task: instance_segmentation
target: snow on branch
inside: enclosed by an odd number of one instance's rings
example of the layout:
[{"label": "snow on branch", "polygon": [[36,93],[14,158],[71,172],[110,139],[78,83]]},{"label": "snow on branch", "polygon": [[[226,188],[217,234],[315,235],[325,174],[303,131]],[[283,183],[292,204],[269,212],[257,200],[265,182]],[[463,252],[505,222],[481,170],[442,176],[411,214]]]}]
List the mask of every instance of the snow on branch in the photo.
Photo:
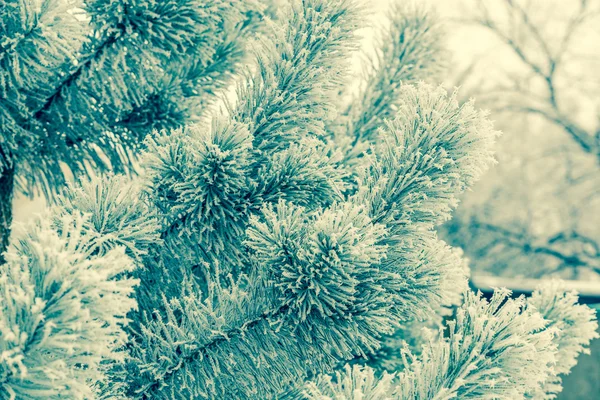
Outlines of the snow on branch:
[{"label": "snow on branch", "polygon": [[93,239],[84,233],[87,217],[76,214],[59,218],[60,228],[50,225],[51,218],[39,219],[24,227],[20,233],[16,233],[6,255],[6,263],[0,276],[0,291],[3,300],[0,304],[0,398],[56,399],[65,397],[81,399],[110,394],[119,395],[119,385],[108,384],[109,369],[117,369],[126,357],[122,347],[128,338],[122,327],[129,322],[125,315],[137,305],[131,296],[138,281],[125,275],[134,268],[132,261],[125,253],[123,248],[115,248],[102,255],[95,255],[96,248]]},{"label": "snow on branch", "polygon": [[390,399],[445,399],[449,398],[474,399],[505,399],[544,398],[557,378],[555,374],[567,372],[573,364],[574,357],[595,335],[596,322],[593,311],[587,307],[576,304],[576,294],[562,292],[556,282],[542,286],[532,299],[526,301],[524,297],[509,299],[510,292],[504,289],[497,290],[489,301],[473,292],[466,292],[464,302],[456,311],[456,319],[447,323],[448,332],[441,331],[438,335],[430,335],[419,356],[415,356],[406,348],[404,358],[404,371],[397,373],[377,376],[370,367],[348,366],[333,379],[329,376],[322,376],[305,387],[305,396],[310,399],[360,399],[365,398]]}]

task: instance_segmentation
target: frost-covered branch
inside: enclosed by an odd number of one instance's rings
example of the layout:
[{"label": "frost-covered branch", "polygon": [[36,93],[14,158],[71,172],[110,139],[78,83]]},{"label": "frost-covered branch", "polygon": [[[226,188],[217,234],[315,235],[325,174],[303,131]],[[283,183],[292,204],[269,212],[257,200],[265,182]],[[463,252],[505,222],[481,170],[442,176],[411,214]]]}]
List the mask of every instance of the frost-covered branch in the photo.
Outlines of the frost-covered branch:
[{"label": "frost-covered branch", "polygon": [[403,87],[398,112],[395,119],[386,124],[388,133],[382,137],[381,143],[375,150],[374,162],[359,177],[359,189],[366,186],[375,222],[390,224],[393,232],[413,223],[422,225],[424,229],[430,229],[448,219],[451,211],[457,204],[457,196],[473,183],[487,168],[492,160],[491,146],[498,132],[494,131],[485,113],[474,109],[472,102],[459,105],[454,92],[450,97],[442,87],[435,88],[426,84]]},{"label": "frost-covered branch", "polygon": [[595,310],[583,305],[577,304],[578,298],[576,292],[565,292],[564,288],[560,281],[555,280],[547,282],[537,289],[528,300],[528,304],[536,309],[548,323],[548,327],[558,330],[557,336],[554,340],[558,348],[555,364],[548,380],[544,382],[543,386],[530,395],[534,398],[546,399],[553,398],[562,390],[560,375],[567,375],[576,364],[576,358],[580,353],[589,354],[588,346],[591,340],[599,337],[597,331],[598,327]]},{"label": "frost-covered branch", "polygon": [[129,256],[139,263],[141,258],[149,253],[149,248],[160,243],[159,232],[159,226],[153,211],[145,204],[140,196],[140,191],[135,182],[131,182],[125,177],[119,175],[100,178],[96,177],[79,185],[70,186],[69,190],[58,198],[62,215],[82,213],[87,216],[82,224],[82,229],[86,235],[86,240],[95,248],[95,252],[101,255],[120,247],[124,248]]},{"label": "frost-covered branch", "polygon": [[137,305],[131,296],[138,282],[123,275],[134,268],[131,259],[125,255],[122,248],[114,249],[101,256],[95,256],[95,242],[82,231],[87,218],[76,214],[57,216],[57,227],[50,224],[51,218],[35,221],[16,234],[13,243],[6,254],[6,262],[0,275],[0,388],[0,398],[56,399],[65,397],[77,399],[91,398],[102,395],[119,395],[121,388],[114,385],[107,386],[108,371],[123,362],[125,354],[122,348],[128,338],[122,329],[128,321],[125,315]]},{"label": "frost-covered branch", "polygon": [[360,92],[353,101],[348,112],[351,120],[350,130],[355,141],[364,140],[372,143],[378,130],[386,119],[393,119],[400,108],[402,85],[414,84],[424,80],[435,82],[445,63],[446,52],[443,48],[442,31],[439,19],[432,10],[422,5],[409,2],[405,4],[394,3],[390,10],[390,25],[378,40],[379,45],[376,58],[370,61]]},{"label": "frost-covered branch", "polygon": [[236,285],[230,288],[215,286],[205,302],[190,294],[169,302],[165,321],[162,317],[146,323],[134,351],[137,365],[141,367],[131,394],[141,398],[170,398],[175,392],[190,397],[218,397],[230,395],[242,398],[272,398],[287,388],[301,383],[307,376],[329,370],[339,361],[372,352],[381,333],[391,332],[393,323],[387,315],[394,291],[398,291],[399,277],[377,272],[373,267],[383,255],[383,248],[374,244],[382,233],[380,228],[371,224],[363,209],[347,204],[327,210],[306,221],[306,210],[281,201],[276,208],[263,209],[264,223],[255,218],[248,232],[248,243],[254,272],[244,290]]},{"label": "frost-covered branch", "polygon": [[525,299],[509,300],[507,291],[497,291],[489,302],[471,292],[467,292],[463,305],[457,310],[456,321],[449,323],[449,337],[431,341],[424,348],[419,360],[407,355],[407,364],[405,370],[399,374],[396,396],[400,399],[433,398],[440,399],[456,397],[465,399],[474,398],[518,399],[544,382],[550,374],[555,357],[554,331],[546,327],[543,317],[538,313],[525,309]]},{"label": "frost-covered branch", "polygon": [[[272,42],[265,39],[256,51],[258,64],[255,71],[249,71],[238,86],[236,104],[231,105],[226,115],[215,117],[209,129],[194,126],[179,134],[172,134],[157,140],[148,153],[149,195],[164,215],[164,238],[178,240],[182,237],[201,244],[204,253],[222,256],[228,261],[239,263],[240,244],[249,215],[258,212],[264,203],[272,203],[282,198],[312,207],[340,199],[343,172],[331,165],[324,144],[317,138],[325,136],[324,122],[334,111],[330,98],[333,90],[347,69],[346,55],[356,46],[352,35],[358,24],[356,10],[351,1],[338,1],[323,5],[318,1],[294,2],[289,11],[287,25],[272,25]],[[207,258],[202,256],[191,263],[195,265],[201,264]]]},{"label": "frost-covered branch", "polygon": [[200,105],[210,103],[209,97],[222,87],[241,58],[244,35],[256,29],[262,7],[256,1],[234,2],[223,0],[200,2],[188,0],[148,1],[95,0],[87,3],[57,0],[41,1],[24,0],[2,4],[2,42],[0,46],[0,116],[4,133],[0,136],[0,170],[16,168],[17,188],[26,192],[40,191],[47,195],[60,191],[68,175],[80,176],[88,173],[90,169],[118,172],[128,171],[136,153],[130,150],[139,147],[143,138],[154,129],[171,128],[181,126],[201,113]]},{"label": "frost-covered branch", "polygon": [[405,85],[414,84],[424,80],[434,83],[444,67],[447,56],[443,48],[442,29],[439,19],[431,9],[415,2],[393,3],[390,10],[390,25],[383,31],[379,33],[376,57],[368,60],[358,91],[347,108],[336,121],[339,127],[330,127],[335,131],[342,130],[341,134],[349,136],[349,142],[345,157],[349,161],[368,150],[368,146],[376,141],[378,129],[385,125],[383,121],[394,118],[401,105],[401,88]]},{"label": "frost-covered branch", "polygon": [[575,363],[575,358],[597,335],[597,325],[594,311],[586,306],[577,304],[577,295],[561,291],[561,284],[556,281],[542,285],[530,299],[509,299],[507,290],[496,290],[489,302],[484,298],[471,292],[466,292],[464,302],[456,311],[456,320],[448,322],[448,336],[441,332],[437,335],[430,334],[420,356],[415,356],[405,347],[403,356],[404,370],[399,373],[377,375],[371,367],[349,366],[337,373],[334,381],[331,376],[322,376],[306,385],[304,393],[308,399],[354,399],[371,398],[395,400],[404,399],[446,399],[453,398],[502,399],[553,398],[560,390],[560,379],[556,375],[567,373]]},{"label": "frost-covered branch", "polygon": [[410,300],[427,304],[435,309],[441,305],[449,305],[466,286],[466,266],[458,254],[438,239],[432,229],[447,218],[457,202],[457,196],[474,182],[492,161],[490,148],[496,134],[484,113],[475,110],[470,103],[459,105],[454,94],[449,97],[442,88],[435,88],[426,84],[415,86],[405,86],[401,91],[401,101],[396,118],[386,124],[386,130],[381,130],[379,144],[375,146],[368,166],[359,174],[358,192],[354,195],[358,204],[368,204],[370,215],[374,222],[383,224],[389,232],[381,243],[390,247],[383,268],[395,271],[397,267],[409,284],[403,296],[408,305],[405,310],[420,310]]},{"label": "frost-covered branch", "polygon": [[[491,160],[488,147],[495,133],[472,108],[461,107],[443,91],[426,86],[404,90],[421,112],[417,114],[406,99],[406,111],[391,126],[381,147],[374,150],[373,171],[350,203],[334,204],[322,211],[312,211],[280,201],[275,210],[268,206],[251,218],[251,226],[246,232],[251,279],[243,286],[227,289],[208,285],[218,294],[209,296],[198,316],[183,312],[188,301],[199,302],[196,296],[167,300],[165,317],[147,323],[141,335],[136,364],[148,366],[132,390],[140,396],[167,397],[176,380],[183,379],[190,396],[213,396],[236,392],[242,399],[253,394],[268,398],[312,374],[329,370],[342,361],[371,354],[379,348],[381,335],[393,333],[401,321],[426,315],[454,302],[466,284],[464,261],[430,231],[438,217],[412,211],[398,212],[400,206],[421,205],[411,195],[427,189],[432,202],[437,198],[452,204],[451,198],[471,183]],[[408,176],[398,165],[413,165],[413,181],[401,180],[397,175]],[[197,330],[214,319],[219,321],[219,328],[208,330],[201,337]],[[236,299],[233,306],[227,301],[229,291],[249,293]],[[244,146],[237,145],[222,155],[235,158],[236,151],[244,152]],[[216,375],[212,365],[229,366],[226,373]],[[387,226],[385,231],[369,221],[374,217]],[[285,354],[305,354],[292,362]],[[451,174],[453,181],[441,174],[442,166]],[[234,174],[222,182],[235,183]],[[168,364],[159,355],[170,354]],[[293,338],[281,343],[281,335]],[[413,131],[403,130],[400,126],[411,126]],[[231,165],[243,169],[239,160]],[[179,157],[181,153],[172,152],[170,157]],[[260,349],[270,349],[266,355]]]},{"label": "frost-covered branch", "polygon": [[538,390],[537,396],[543,396],[542,387],[548,390],[548,380],[552,381],[557,373],[568,371],[576,355],[595,335],[596,324],[592,309],[576,304],[576,297],[552,289],[542,295],[539,291],[531,300],[507,298],[509,291],[497,290],[489,302],[471,292],[466,292],[464,304],[456,311],[456,320],[448,323],[449,334],[431,335],[420,356],[413,356],[407,348],[404,357],[405,370],[397,374],[384,374],[378,378],[370,367],[347,367],[333,380],[328,376],[323,376],[306,386],[305,395],[312,399],[357,399],[362,398],[395,399],[447,399],[451,398],[504,399],[525,399]]}]

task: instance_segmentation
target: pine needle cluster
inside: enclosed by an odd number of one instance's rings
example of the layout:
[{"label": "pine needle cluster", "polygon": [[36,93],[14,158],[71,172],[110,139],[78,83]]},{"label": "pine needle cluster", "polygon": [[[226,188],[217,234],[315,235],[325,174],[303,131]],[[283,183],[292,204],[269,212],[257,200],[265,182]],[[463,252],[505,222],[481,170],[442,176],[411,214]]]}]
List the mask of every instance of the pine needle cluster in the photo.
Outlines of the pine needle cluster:
[{"label": "pine needle cluster", "polygon": [[[295,0],[268,23],[267,33],[253,44],[254,62],[236,80],[235,99],[210,115],[209,122],[156,132],[146,139],[140,180],[131,183],[121,176],[100,177],[67,192],[54,210],[50,224],[39,222],[28,229],[31,233],[9,252],[8,274],[2,275],[6,305],[0,317],[0,336],[11,339],[0,360],[0,393],[25,393],[32,398],[110,396],[132,399],[343,399],[524,398],[555,395],[561,383],[557,376],[568,371],[596,333],[595,315],[555,284],[543,288],[529,299],[510,299],[507,291],[499,289],[489,302],[468,290],[468,270],[461,254],[437,238],[435,227],[449,218],[458,198],[493,162],[491,148],[496,134],[485,112],[477,110],[472,102],[459,104],[456,94],[420,81],[439,73],[443,56],[438,40],[443,34],[432,13],[421,7],[394,7],[391,28],[383,33],[381,52],[366,70],[362,85],[347,106],[340,97],[349,80],[349,57],[357,48],[356,30],[361,26],[362,10],[352,0]],[[105,287],[109,293],[88,299],[79,296],[42,320],[58,319],[57,327],[30,329],[52,294],[67,284],[86,294],[75,277],[47,288],[47,281],[35,268],[101,279],[93,294]],[[54,347],[44,339],[75,328],[59,320],[85,309],[73,319],[98,321],[99,341],[78,357],[78,346],[89,346],[87,326],[69,341],[75,352],[53,354],[57,367],[27,370],[39,356],[26,340]],[[455,318],[437,333],[429,330],[418,350],[402,344],[395,353],[389,344],[415,336],[414,324],[437,320],[455,306]],[[71,264],[35,261],[55,254],[47,244],[35,246],[42,236],[70,255]],[[73,382],[44,393],[60,366]],[[29,279],[9,280],[16,273],[28,274]],[[41,227],[49,230],[48,235],[35,235]],[[97,264],[110,265],[97,273]]]}]

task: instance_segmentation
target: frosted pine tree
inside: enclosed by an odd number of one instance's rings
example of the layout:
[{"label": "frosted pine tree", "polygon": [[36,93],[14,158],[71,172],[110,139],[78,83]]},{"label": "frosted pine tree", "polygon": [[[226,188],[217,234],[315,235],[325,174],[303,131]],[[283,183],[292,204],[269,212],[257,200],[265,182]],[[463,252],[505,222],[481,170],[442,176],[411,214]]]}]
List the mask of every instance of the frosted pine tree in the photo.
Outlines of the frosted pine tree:
[{"label": "frosted pine tree", "polygon": [[144,137],[154,129],[174,128],[192,120],[206,108],[213,94],[222,87],[241,57],[243,39],[254,26],[261,7],[253,1],[219,0],[94,0],[87,2],[76,0],[0,0],[0,205],[0,254],[6,249],[12,220],[11,201],[15,190],[28,194],[41,193],[48,196],[62,189],[67,176],[83,177],[91,171],[111,170],[117,172],[129,171]]},{"label": "frosted pine tree", "polygon": [[[66,193],[48,217],[32,225],[7,254],[7,272],[2,277],[0,395],[20,398],[237,399],[324,399],[545,398],[561,390],[558,374],[567,373],[596,331],[594,312],[576,303],[576,294],[565,294],[558,283],[549,284],[529,299],[510,299],[502,289],[489,301],[467,290],[468,270],[462,256],[437,238],[434,228],[448,218],[457,201],[456,196],[470,186],[492,162],[491,147],[496,134],[486,116],[471,103],[458,104],[455,94],[419,81],[434,78],[444,57],[438,44],[442,34],[432,15],[420,7],[394,7],[391,28],[382,33],[380,54],[367,68],[358,91],[342,98],[362,13],[351,0],[293,0],[269,26],[269,34],[253,46],[256,61],[237,81],[236,98],[212,114],[209,121],[151,135],[142,160],[144,175],[134,182],[118,175],[95,179]],[[415,335],[417,325],[434,325],[456,305],[453,323]],[[75,279],[60,279],[78,273],[90,287],[104,288],[110,296],[94,291],[92,301],[76,294],[90,291]],[[71,264],[52,262],[59,251],[70,254]],[[90,341],[87,327],[97,325],[99,341]],[[77,301],[54,307],[58,299]],[[48,367],[36,369],[42,356]],[[67,346],[60,341],[73,331]],[[62,385],[50,386],[57,375]]]}]

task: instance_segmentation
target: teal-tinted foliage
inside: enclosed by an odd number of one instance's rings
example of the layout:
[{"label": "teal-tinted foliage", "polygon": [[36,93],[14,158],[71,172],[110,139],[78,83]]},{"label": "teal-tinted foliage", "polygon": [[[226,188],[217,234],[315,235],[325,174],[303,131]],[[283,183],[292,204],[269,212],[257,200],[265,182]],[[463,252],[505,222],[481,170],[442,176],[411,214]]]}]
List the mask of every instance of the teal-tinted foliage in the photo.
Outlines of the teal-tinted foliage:
[{"label": "teal-tinted foliage", "polygon": [[100,170],[127,171],[130,165],[143,138],[154,129],[179,127],[202,112],[214,93],[222,87],[242,55],[242,38],[253,23],[253,16],[259,9],[254,1],[218,0],[203,1],[187,0],[95,0],[87,2],[64,0],[1,0],[0,5],[0,170],[16,168],[17,185],[25,192],[40,190],[47,194],[60,190],[67,174],[82,175],[91,169]]},{"label": "teal-tinted foliage", "polygon": [[[237,79],[235,98],[211,114],[209,122],[163,131],[147,138],[142,164],[145,173],[133,183],[118,175],[95,179],[65,194],[53,212],[51,226],[63,240],[71,219],[79,214],[73,239],[86,245],[71,250],[86,263],[103,262],[114,254],[110,269],[121,273],[101,277],[105,285],[136,286],[135,293],[112,293],[108,301],[121,303],[108,316],[103,304],[83,302],[104,323],[102,337],[112,337],[115,325],[128,334],[102,346],[96,341],[85,356],[100,354],[106,363],[73,364],[63,352],[54,356],[81,388],[76,395],[136,399],[344,399],[523,398],[555,394],[560,386],[557,374],[567,372],[594,334],[595,317],[587,307],[576,304],[576,295],[563,293],[555,283],[527,299],[509,300],[507,291],[498,291],[490,302],[467,290],[468,269],[460,253],[437,238],[435,227],[449,218],[459,194],[471,186],[492,161],[491,147],[497,132],[473,103],[459,104],[455,94],[422,82],[439,72],[443,57],[439,40],[443,32],[431,13],[419,7],[394,7],[391,28],[382,34],[379,58],[369,64],[358,91],[349,93],[350,106],[340,96],[348,82],[350,56],[357,47],[356,30],[361,26],[362,10],[351,0],[294,0],[269,22],[268,32],[252,47],[256,60]],[[11,346],[11,359],[0,359],[0,388],[8,399],[28,372],[38,354],[17,343]],[[4,291],[8,311],[0,315],[0,328],[26,331],[36,316],[12,312],[23,296]],[[456,314],[446,330],[421,332],[423,346],[417,349],[395,343],[415,341],[415,326],[435,322],[457,304]],[[16,247],[10,254],[9,270],[34,271],[35,264],[22,267],[14,260],[30,258],[31,252]],[[53,380],[53,368],[35,374],[35,389]],[[47,281],[29,271],[29,290],[34,292]],[[129,324],[121,318],[135,298],[138,308],[128,313]],[[29,299],[22,308],[36,311],[41,307]],[[26,247],[38,237],[30,235],[20,242]],[[54,389],[68,397],[71,387]],[[46,398],[39,393],[31,391],[31,398]],[[69,304],[59,311],[72,313]]]},{"label": "teal-tinted foliage", "polygon": [[312,399],[346,399],[350,398],[389,399],[486,399],[553,398],[560,390],[560,380],[556,375],[568,372],[575,363],[575,358],[596,334],[597,325],[594,320],[593,311],[587,307],[575,304],[573,293],[565,293],[556,282],[542,286],[530,299],[519,298],[515,300],[507,298],[508,291],[497,291],[489,302],[471,293],[467,293],[463,303],[456,312],[456,319],[448,322],[447,335],[441,330],[438,335],[430,334],[420,356],[415,356],[406,346],[403,350],[403,371],[398,373],[384,373],[380,375],[370,367],[346,366],[344,370],[336,373],[334,381],[329,375],[307,384],[306,395]]},{"label": "teal-tinted foliage", "polygon": [[120,247],[99,254],[94,238],[82,228],[90,221],[79,213],[54,217],[40,218],[15,234],[6,256],[6,263],[0,276],[0,291],[2,298],[0,305],[0,399],[48,399],[71,398],[76,399],[93,398],[96,390],[103,387],[107,395],[120,393],[120,385],[113,383],[112,372],[115,366],[122,363],[126,355],[123,347],[128,337],[122,329],[127,323],[126,314],[137,306],[131,295],[138,280],[125,276],[135,265]]}]

